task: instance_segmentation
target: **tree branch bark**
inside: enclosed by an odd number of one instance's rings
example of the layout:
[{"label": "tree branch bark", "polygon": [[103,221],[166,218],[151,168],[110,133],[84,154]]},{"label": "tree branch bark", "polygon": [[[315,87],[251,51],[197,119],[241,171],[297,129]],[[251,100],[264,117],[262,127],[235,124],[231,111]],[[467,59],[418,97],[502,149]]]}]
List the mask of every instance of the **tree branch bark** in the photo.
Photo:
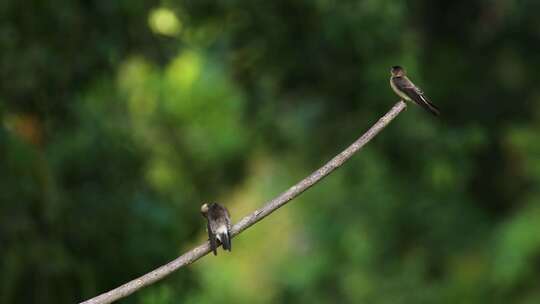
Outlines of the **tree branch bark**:
[{"label": "tree branch bark", "polygon": [[[267,202],[264,206],[245,217],[232,227],[232,238],[264,218],[302,193],[341,166],[390,123],[396,117],[407,107],[403,101],[399,101],[364,134],[348,147],[320,168],[275,198]],[[182,267],[190,264],[196,261],[210,252],[209,241],[194,248],[172,261],[142,276],[124,284],[114,289],[79,304],[103,304],[110,303],[127,296],[142,288],[151,284],[161,279]]]}]

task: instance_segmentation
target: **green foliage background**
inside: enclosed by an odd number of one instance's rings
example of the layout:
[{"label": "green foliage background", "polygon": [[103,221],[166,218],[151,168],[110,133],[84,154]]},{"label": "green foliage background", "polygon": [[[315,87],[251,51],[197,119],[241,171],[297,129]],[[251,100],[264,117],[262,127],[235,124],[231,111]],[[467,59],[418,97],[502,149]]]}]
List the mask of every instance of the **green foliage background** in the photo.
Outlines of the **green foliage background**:
[{"label": "green foliage background", "polygon": [[195,0],[171,1],[27,1],[3,0],[0,4],[0,303],[73,303],[99,294],[163,264],[205,239],[204,222],[199,213],[200,202],[219,201],[227,205],[236,221],[321,165],[362,133],[398,100],[388,87],[389,67],[402,64],[443,112],[438,120],[412,105],[359,154],[329,178],[233,241],[233,253],[209,256],[120,302],[149,304],[182,303],[540,303],[540,87],[536,84],[540,67],[540,1],[328,0],[223,1]]}]

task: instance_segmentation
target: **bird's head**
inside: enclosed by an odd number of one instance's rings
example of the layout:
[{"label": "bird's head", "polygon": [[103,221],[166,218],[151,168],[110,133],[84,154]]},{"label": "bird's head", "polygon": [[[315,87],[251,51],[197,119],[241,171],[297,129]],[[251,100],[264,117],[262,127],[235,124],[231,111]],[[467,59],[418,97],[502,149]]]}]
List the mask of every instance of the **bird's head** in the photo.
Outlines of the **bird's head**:
[{"label": "bird's head", "polygon": [[405,74],[405,70],[400,66],[393,66],[391,70],[391,75],[397,77],[404,76]]}]

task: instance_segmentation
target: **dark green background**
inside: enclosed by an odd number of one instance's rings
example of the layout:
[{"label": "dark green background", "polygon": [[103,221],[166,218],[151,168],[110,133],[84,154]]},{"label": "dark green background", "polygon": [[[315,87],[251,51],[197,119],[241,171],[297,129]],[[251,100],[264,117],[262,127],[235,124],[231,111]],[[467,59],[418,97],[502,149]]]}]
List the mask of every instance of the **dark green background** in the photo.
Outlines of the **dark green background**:
[{"label": "dark green background", "polygon": [[2,0],[0,6],[0,303],[72,303],[97,295],[164,264],[205,239],[204,222],[198,211],[201,202],[220,201],[229,207],[235,222],[300,179],[352,142],[398,100],[388,86],[389,67],[400,63],[443,112],[437,119],[412,104],[373,141],[341,169],[296,200],[234,240],[233,252],[210,256],[121,301],[146,304],[179,303],[540,303],[540,88],[537,84],[540,67],[540,2],[536,0],[453,1],[329,0],[218,1],[200,0],[168,1],[30,1]]}]

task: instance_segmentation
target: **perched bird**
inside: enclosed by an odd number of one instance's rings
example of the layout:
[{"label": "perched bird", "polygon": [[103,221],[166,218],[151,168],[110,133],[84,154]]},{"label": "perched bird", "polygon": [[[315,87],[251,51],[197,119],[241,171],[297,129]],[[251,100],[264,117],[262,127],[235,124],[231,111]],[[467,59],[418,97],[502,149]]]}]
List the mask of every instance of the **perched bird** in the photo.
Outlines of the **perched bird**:
[{"label": "perched bird", "polygon": [[434,115],[438,116],[440,113],[439,109],[432,103],[428,99],[424,94],[422,90],[413,84],[408,78],[405,71],[402,67],[398,66],[394,66],[391,70],[390,84],[395,93],[402,98],[407,101],[413,101]]},{"label": "perched bird", "polygon": [[231,251],[231,239],[230,235],[231,227],[231,221],[229,213],[227,209],[217,203],[206,203],[201,206],[201,212],[203,216],[207,219],[207,229],[209,237],[211,248],[214,254],[217,255],[217,240],[219,240],[223,246],[223,249]]}]

